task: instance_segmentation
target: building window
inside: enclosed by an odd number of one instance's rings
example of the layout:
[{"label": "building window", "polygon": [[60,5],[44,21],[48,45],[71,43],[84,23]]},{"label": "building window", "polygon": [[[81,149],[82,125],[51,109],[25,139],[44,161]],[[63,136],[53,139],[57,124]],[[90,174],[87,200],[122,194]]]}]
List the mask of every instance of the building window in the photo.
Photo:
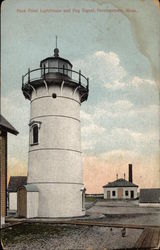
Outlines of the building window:
[{"label": "building window", "polygon": [[131,193],[130,192],[131,198],[134,198],[134,191],[133,190],[130,191]]},{"label": "building window", "polygon": [[125,191],[125,196],[128,196],[129,192],[128,194],[128,190]]},{"label": "building window", "polygon": [[116,196],[116,191],[112,191],[112,196]]}]

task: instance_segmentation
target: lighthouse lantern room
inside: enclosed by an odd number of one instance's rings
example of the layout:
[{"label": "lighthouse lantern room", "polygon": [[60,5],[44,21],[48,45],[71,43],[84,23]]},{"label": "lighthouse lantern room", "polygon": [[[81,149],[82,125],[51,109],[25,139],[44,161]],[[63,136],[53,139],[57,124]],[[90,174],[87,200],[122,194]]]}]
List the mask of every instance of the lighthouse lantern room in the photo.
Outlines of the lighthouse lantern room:
[{"label": "lighthouse lantern room", "polygon": [[[59,51],[56,45],[54,52],[54,56],[46,58],[40,62],[40,68],[28,71],[22,78],[22,90],[24,95],[30,102],[29,142],[28,167],[27,186],[19,189],[18,208],[21,214],[27,217],[64,217],[83,216],[85,212],[84,200],[85,190],[83,182],[82,167],[82,158],[80,132],[80,107],[82,102],[88,99],[89,85],[89,79],[82,75],[81,71],[77,72],[72,69],[72,64],[67,60],[59,56]],[[26,194],[26,206],[25,211],[22,211],[24,206],[19,198],[23,196],[23,201]],[[23,192],[21,196],[21,189]]]}]

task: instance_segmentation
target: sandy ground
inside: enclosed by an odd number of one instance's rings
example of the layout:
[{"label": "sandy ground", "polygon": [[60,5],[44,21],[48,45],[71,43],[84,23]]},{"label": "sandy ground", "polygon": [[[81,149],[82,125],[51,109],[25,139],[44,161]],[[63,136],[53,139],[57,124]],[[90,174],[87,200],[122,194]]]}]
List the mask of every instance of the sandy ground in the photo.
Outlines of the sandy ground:
[{"label": "sandy ground", "polygon": [[[125,237],[122,237],[121,230],[120,228],[112,228],[102,227],[92,226],[94,227],[86,226],[77,226],[71,225],[73,226],[63,225],[53,225],[48,224],[48,230],[46,230],[46,235],[44,232],[43,234],[39,233],[25,234],[17,235],[12,244],[10,243],[6,245],[6,249],[14,250],[35,249],[35,250],[42,249],[84,249],[116,249],[120,248],[124,249],[127,247],[133,247],[136,241],[141,234],[142,230],[131,229],[127,229]],[[26,225],[24,223],[24,231]],[[16,230],[16,228],[9,230]],[[41,226],[38,227],[41,228]]]},{"label": "sandy ground", "polygon": [[91,217],[97,217],[95,216],[102,218],[100,219],[109,223],[120,223],[138,225],[151,225],[160,226],[160,208],[144,207],[139,207],[138,202],[136,201],[126,202],[128,201],[117,201],[119,202],[111,201],[98,201],[89,209],[88,209],[86,213]]},{"label": "sandy ground", "polygon": [[[143,230],[141,229],[126,229],[126,236],[122,237],[121,228],[97,226],[87,226],[60,224],[57,225],[49,223],[34,223],[24,223],[23,225],[15,226],[10,229],[4,230],[2,238],[6,248],[5,249],[21,250],[30,249],[38,250],[43,249],[49,250],[56,249],[62,250],[67,249],[84,249],[88,250],[95,249],[101,250],[102,249],[119,249],[132,248],[140,236]],[[81,220],[89,219],[107,222],[108,223],[139,225],[154,225],[160,226],[160,208],[143,208],[139,207],[137,201],[125,202],[120,201],[118,202],[113,201],[109,202],[102,200],[97,202],[92,207],[91,203],[86,203],[87,212],[86,210],[87,217]]]}]

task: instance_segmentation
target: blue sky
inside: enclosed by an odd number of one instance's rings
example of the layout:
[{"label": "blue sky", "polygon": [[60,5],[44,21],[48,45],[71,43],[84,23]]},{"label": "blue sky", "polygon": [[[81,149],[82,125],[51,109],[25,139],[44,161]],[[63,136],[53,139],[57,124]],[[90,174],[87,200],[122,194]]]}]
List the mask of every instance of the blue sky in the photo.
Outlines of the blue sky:
[{"label": "blue sky", "polygon": [[[71,61],[75,70],[79,70],[90,79],[90,91],[88,101],[81,106],[81,123],[83,159],[84,168],[96,163],[98,168],[94,171],[88,171],[93,173],[106,171],[105,181],[114,180],[117,171],[116,167],[119,163],[119,172],[121,176],[130,161],[137,166],[137,170],[142,167],[145,174],[148,170],[153,172],[153,182],[141,180],[135,172],[137,184],[144,186],[158,184],[157,176],[159,169],[159,97],[158,90],[153,73],[153,68],[149,60],[139,48],[130,20],[120,12],[98,12],[96,8],[114,10],[115,6],[110,3],[100,5],[94,1],[83,0],[79,1],[69,0],[55,1],[17,1],[4,1],[2,8],[2,112],[5,116],[16,128],[20,133],[17,137],[9,136],[9,165],[11,174],[19,174],[27,169],[28,134],[29,112],[29,102],[24,99],[21,90],[21,76],[27,72],[28,68],[38,68],[41,60],[52,55],[55,45],[55,36],[58,35],[58,46],[61,56]],[[142,10],[133,5],[132,8],[138,12]],[[63,9],[70,9],[69,13],[64,13]],[[112,176],[106,174],[112,168]],[[89,178],[88,173],[85,177],[86,183]],[[52,12],[59,9],[61,13]],[[103,186],[104,179],[100,177]],[[135,11],[132,15],[139,15]],[[72,12],[76,9],[79,13]]]}]

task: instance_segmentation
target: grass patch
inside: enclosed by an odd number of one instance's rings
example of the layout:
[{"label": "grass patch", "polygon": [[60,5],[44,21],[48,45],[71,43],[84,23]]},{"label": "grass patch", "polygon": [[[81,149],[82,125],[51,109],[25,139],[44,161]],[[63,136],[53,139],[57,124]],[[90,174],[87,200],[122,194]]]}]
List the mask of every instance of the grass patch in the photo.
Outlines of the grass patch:
[{"label": "grass patch", "polygon": [[96,198],[94,197],[85,197],[85,201],[88,202],[95,202],[96,200]]}]

